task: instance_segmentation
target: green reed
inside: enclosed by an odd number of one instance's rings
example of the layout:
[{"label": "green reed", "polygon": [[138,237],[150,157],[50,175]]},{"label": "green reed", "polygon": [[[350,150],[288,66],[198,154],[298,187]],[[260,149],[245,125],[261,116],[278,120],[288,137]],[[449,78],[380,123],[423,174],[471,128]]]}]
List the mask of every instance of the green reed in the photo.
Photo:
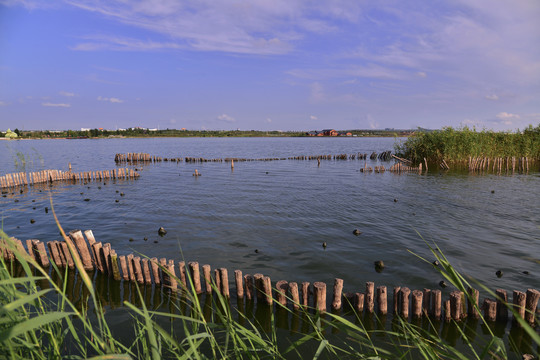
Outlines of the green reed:
[{"label": "green reed", "polygon": [[395,148],[396,154],[401,157],[412,160],[416,165],[426,158],[429,163],[439,163],[443,160],[450,162],[465,162],[471,157],[527,157],[540,160],[540,124],[536,127],[529,125],[525,130],[513,132],[497,132],[486,130],[479,131],[465,127],[457,129],[450,127],[434,131],[418,131],[402,143],[396,143]]},{"label": "green reed", "polygon": [[[392,329],[388,330],[383,326],[376,329],[367,329],[359,314],[347,316],[331,313],[319,314],[310,309],[293,310],[276,302],[277,311],[284,311],[291,317],[298,316],[308,324],[308,330],[285,340],[278,335],[274,311],[270,310],[270,327],[268,331],[261,330],[261,326],[230,305],[230,300],[221,295],[213,283],[214,294],[211,298],[211,313],[206,312],[188,271],[187,285],[170,294],[170,311],[161,311],[148,309],[138,284],[134,284],[140,303],[139,307],[125,300],[124,305],[132,318],[133,336],[127,340],[122,340],[111,329],[111,320],[107,319],[105,310],[97,299],[91,282],[84,278],[86,273],[80,261],[74,261],[89,295],[90,306],[77,307],[69,299],[66,281],[54,282],[50,275],[26,254],[20,252],[4,232],[0,232],[1,239],[14,252],[22,270],[17,274],[15,263],[6,262],[0,256],[0,358],[21,359],[154,359],[268,359],[311,358],[370,359],[481,359],[485,358],[508,359],[508,352],[502,340],[492,334],[482,343],[474,342],[462,333],[466,351],[459,351],[440,337],[437,332],[396,317]],[[465,292],[470,282],[454,269],[438,248],[430,248],[440,265],[436,267],[442,275],[458,289]],[[520,319],[520,324],[538,348],[540,344],[540,336],[524,321]],[[61,271],[53,264],[52,272],[65,280],[70,270]]]}]

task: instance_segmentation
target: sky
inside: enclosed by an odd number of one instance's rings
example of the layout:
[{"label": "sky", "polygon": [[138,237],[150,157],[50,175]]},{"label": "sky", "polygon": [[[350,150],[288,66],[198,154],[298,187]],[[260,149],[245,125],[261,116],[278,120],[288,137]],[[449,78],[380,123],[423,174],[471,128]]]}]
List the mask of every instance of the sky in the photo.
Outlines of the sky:
[{"label": "sky", "polygon": [[346,0],[0,0],[0,129],[51,130],[91,128],[114,129],[132,127],[208,130],[282,130],[357,129],[470,127],[512,131],[540,123],[540,3],[536,0],[380,0],[374,1]]}]

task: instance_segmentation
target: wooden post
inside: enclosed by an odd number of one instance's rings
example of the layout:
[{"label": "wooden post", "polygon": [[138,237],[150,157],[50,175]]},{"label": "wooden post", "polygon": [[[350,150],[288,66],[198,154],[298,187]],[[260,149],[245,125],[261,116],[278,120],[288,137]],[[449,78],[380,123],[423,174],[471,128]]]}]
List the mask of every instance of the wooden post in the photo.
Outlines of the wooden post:
[{"label": "wooden post", "polygon": [[388,311],[387,294],[387,287],[385,286],[378,286],[377,289],[377,299],[378,313],[381,315],[386,315]]},{"label": "wooden post", "polygon": [[469,287],[468,289],[467,306],[467,312],[469,316],[475,319],[479,319],[479,313],[477,309],[478,308],[479,298],[479,291],[473,288]]},{"label": "wooden post", "polygon": [[393,312],[394,314],[398,314],[400,307],[400,303],[399,299],[401,287],[397,286],[393,288]]},{"label": "wooden post", "polygon": [[292,300],[292,306],[294,310],[298,310],[300,307],[300,302],[298,285],[296,282],[293,282],[289,283],[289,290],[290,296]]},{"label": "wooden post", "polygon": [[186,270],[184,261],[180,261],[178,264],[179,270],[179,275],[178,277],[181,283],[182,288],[184,289],[188,288],[187,287]]},{"label": "wooden post", "polygon": [[526,293],[520,291],[514,290],[513,293],[513,302],[515,311],[517,314],[517,316],[521,317],[523,320],[525,317]]},{"label": "wooden post", "polygon": [[[64,268],[68,266],[67,263],[62,247],[62,243],[58,241],[54,241],[53,244],[54,248],[55,246],[59,256],[59,258],[61,262],[61,267]],[[31,245],[30,248],[28,249],[31,249]]]},{"label": "wooden post", "polygon": [[110,261],[112,269],[113,278],[114,280],[119,281],[121,280],[120,270],[118,264],[118,257],[115,251],[111,249],[110,256]]},{"label": "wooden post", "polygon": [[142,270],[144,277],[144,281],[145,285],[151,285],[152,283],[152,279],[150,273],[150,269],[149,265],[148,260],[147,258],[143,258],[142,260],[141,258]]},{"label": "wooden post", "polygon": [[255,273],[253,277],[254,277],[254,281],[255,287],[256,292],[257,302],[263,301],[264,297],[263,281],[264,275],[259,273]]},{"label": "wooden post", "polygon": [[49,266],[50,265],[49,258],[48,258],[44,243],[38,240],[33,240],[33,250],[37,255],[38,262],[41,266],[45,268]]},{"label": "wooden post", "polygon": [[409,315],[409,301],[410,289],[406,287],[400,289],[400,299],[401,303],[400,310],[402,316],[406,319],[408,319]]},{"label": "wooden post", "polygon": [[170,285],[170,277],[167,271],[167,262],[166,258],[160,258],[159,262],[160,266],[160,269],[162,269],[162,282],[163,286],[169,287]]},{"label": "wooden post", "polygon": [[314,292],[314,302],[315,302],[314,306],[317,311],[321,313],[327,312],[326,311],[326,284],[322,282],[314,282],[313,286]]},{"label": "wooden post", "polygon": [[154,284],[159,285],[161,284],[160,274],[160,270],[157,258],[156,257],[152,257],[150,262],[152,271],[153,278],[154,280]]},{"label": "wooden post", "polygon": [[484,319],[488,321],[495,321],[496,319],[496,308],[497,304],[496,301],[488,298],[486,298],[483,303],[484,315]]},{"label": "wooden post", "polygon": [[365,311],[368,313],[373,313],[374,311],[374,283],[372,282],[366,282],[365,304]]},{"label": "wooden post", "polygon": [[212,285],[211,276],[211,266],[207,264],[206,264],[202,266],[203,270],[203,275],[205,280],[206,294],[211,294],[212,292],[212,288],[211,283]]},{"label": "wooden post", "polygon": [[32,239],[28,239],[27,241],[26,239],[26,244],[28,252],[29,255],[31,259],[36,260],[36,258],[33,251],[33,246]]},{"label": "wooden post", "polygon": [[284,280],[281,280],[276,283],[276,301],[280,304],[284,306],[288,305],[287,304],[287,298],[286,296],[288,288],[288,282]]},{"label": "wooden post", "polygon": [[540,292],[534,289],[528,289],[526,293],[526,305],[525,320],[532,326],[534,326],[537,307],[540,297]]},{"label": "wooden post", "polygon": [[88,239],[88,243],[91,247],[94,243],[96,243],[95,237],[94,236],[92,230],[87,230],[85,231],[84,232],[84,236],[85,234],[87,241]]},{"label": "wooden post", "polygon": [[130,281],[136,281],[136,279],[133,262],[133,258],[134,258],[133,254],[128,254],[126,260],[127,258],[127,263],[129,271],[129,277]]},{"label": "wooden post", "polygon": [[245,290],[246,299],[249,301],[253,300],[254,294],[254,280],[252,276],[248,274],[246,274],[245,276],[244,274]]},{"label": "wooden post", "polygon": [[334,283],[333,290],[333,295],[332,308],[333,310],[337,310],[341,309],[342,305],[342,297],[343,283],[343,279],[336,278]]},{"label": "wooden post", "polygon": [[450,293],[451,311],[451,315],[453,319],[457,321],[461,320],[462,300],[461,292],[456,290],[457,291],[453,291]]},{"label": "wooden post", "polygon": [[168,262],[166,267],[170,274],[169,279],[169,286],[171,290],[171,291],[176,292],[178,288],[177,285],[177,280],[175,270],[174,260],[170,259]]},{"label": "wooden post", "polygon": [[[68,243],[63,242],[59,243],[61,244],[62,252],[66,260],[66,262],[69,268],[72,269],[75,267],[74,262],[68,247],[67,244]],[[36,259],[39,255],[36,254]]]},{"label": "wooden post", "polygon": [[109,277],[112,277],[112,270],[110,262],[110,254],[111,248],[110,243],[104,243],[102,247],[102,255],[103,257],[102,262],[104,266]]},{"label": "wooden post", "polygon": [[244,289],[242,271],[240,270],[236,270],[234,271],[235,277],[235,282],[236,290],[237,300],[243,300],[244,296]]},{"label": "wooden post", "polygon": [[220,275],[222,295],[226,297],[228,299],[230,298],[229,287],[228,272],[226,268],[220,268]]},{"label": "wooden post", "polygon": [[307,308],[309,305],[309,298],[310,292],[309,288],[310,284],[309,282],[302,282],[302,301],[301,305],[305,308]]},{"label": "wooden post", "polygon": [[47,247],[49,248],[49,252],[53,261],[59,269],[60,268],[62,267],[62,262],[58,252],[57,245],[56,246],[57,241],[49,241],[51,242],[47,242]]},{"label": "wooden post", "polygon": [[194,289],[197,295],[202,293],[201,280],[200,276],[199,263],[197,262],[189,262],[188,265],[189,267]]},{"label": "wooden post", "polygon": [[128,281],[129,280],[129,276],[128,267],[126,261],[126,257],[122,255],[122,256],[119,257],[120,262],[120,266],[122,270],[122,276],[124,281]]},{"label": "wooden post", "polygon": [[437,319],[438,321],[441,317],[442,311],[442,294],[440,290],[433,290],[431,293],[431,315]]},{"label": "wooden post", "polygon": [[450,300],[446,300],[445,302],[444,300],[444,317],[446,322],[447,322],[451,321],[452,317],[451,310],[451,304]]},{"label": "wooden post", "polygon": [[93,251],[96,265],[96,268],[99,272],[104,273],[105,269],[103,265],[103,260],[101,254],[102,243],[101,242],[97,242],[91,245]]},{"label": "wooden post", "polygon": [[497,305],[497,320],[505,321],[506,322],[508,318],[508,308],[507,306],[508,302],[507,291],[502,289],[497,289],[496,291]]},{"label": "wooden post", "polygon": [[270,277],[266,276],[264,276],[262,280],[263,290],[265,298],[264,299],[267,305],[271,306],[273,303],[272,292],[271,281]]},{"label": "wooden post", "polygon": [[354,294],[354,299],[355,299],[354,303],[355,309],[360,315],[363,311],[364,307],[364,297],[365,297],[363,293],[358,293],[358,292]]},{"label": "wooden post", "polygon": [[143,272],[142,271],[140,257],[136,256],[137,257],[133,257],[132,261],[135,274],[136,278],[136,281],[140,284],[144,284]]},{"label": "wooden post", "polygon": [[216,287],[219,294],[222,294],[221,280],[221,276],[220,269],[218,268],[214,270],[214,274]]},{"label": "wooden post", "polygon": [[422,314],[422,308],[423,310],[422,304],[423,296],[423,292],[419,290],[413,290],[412,293],[412,302],[411,307],[412,317],[416,319],[417,319],[421,318]]}]

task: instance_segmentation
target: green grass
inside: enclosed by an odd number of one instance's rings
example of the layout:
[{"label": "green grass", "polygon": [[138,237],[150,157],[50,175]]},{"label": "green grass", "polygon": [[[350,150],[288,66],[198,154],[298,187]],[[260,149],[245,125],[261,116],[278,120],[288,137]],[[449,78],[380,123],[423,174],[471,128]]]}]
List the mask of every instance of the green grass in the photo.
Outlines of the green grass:
[{"label": "green grass", "polygon": [[[118,336],[117,332],[125,333],[127,329],[114,330],[94,290],[92,281],[84,270],[78,257],[74,257],[87,297],[88,306],[76,306],[70,299],[67,283],[68,273],[53,266],[52,271],[56,280],[26,255],[18,251],[7,235],[1,232],[2,240],[8,244],[19,260],[20,266],[0,259],[0,358],[19,359],[163,359],[286,359],[311,358],[368,359],[482,359],[486,358],[505,359],[510,355],[502,340],[491,333],[484,341],[471,341],[460,324],[446,323],[461,332],[465,350],[459,350],[439,336],[435,325],[421,326],[396,317],[391,330],[382,325],[369,328],[359,314],[347,316],[332,313],[318,314],[308,310],[294,311],[279,305],[275,312],[269,311],[269,327],[258,323],[230,305],[230,301],[219,294],[215,286],[211,313],[201,301],[202,297],[195,293],[192,280],[186,271],[188,285],[175,294],[171,294],[168,311],[148,309],[138,285],[133,284],[139,300],[137,305],[124,301],[125,310],[132,316],[133,337]],[[452,267],[439,249],[435,248],[431,251],[440,263],[439,272],[459,290],[464,291],[471,284]],[[285,336],[278,334],[278,311],[286,314],[287,318],[297,316],[303,323],[303,331]],[[537,348],[540,344],[540,336],[522,320],[521,325]],[[375,316],[371,319],[376,323],[380,320]]]},{"label": "green grass", "polygon": [[520,132],[497,132],[484,130],[480,131],[466,127],[458,129],[448,127],[441,130],[427,132],[419,131],[402,143],[395,144],[396,155],[410,160],[417,165],[425,158],[431,163],[439,163],[443,160],[450,162],[466,162],[471,157],[527,157],[540,160],[540,124],[536,127],[530,126]]}]

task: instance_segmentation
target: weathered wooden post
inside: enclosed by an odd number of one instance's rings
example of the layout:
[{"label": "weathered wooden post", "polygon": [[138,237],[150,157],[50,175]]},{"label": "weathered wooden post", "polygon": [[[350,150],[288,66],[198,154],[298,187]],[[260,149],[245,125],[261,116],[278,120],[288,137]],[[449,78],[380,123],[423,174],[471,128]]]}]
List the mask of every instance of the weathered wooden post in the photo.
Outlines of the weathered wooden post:
[{"label": "weathered wooden post", "polygon": [[374,282],[366,282],[365,304],[365,311],[368,313],[373,313],[374,311]]},{"label": "weathered wooden post", "polygon": [[305,308],[307,308],[309,305],[309,294],[310,290],[309,289],[310,283],[308,282],[302,282],[302,301],[301,305]]},{"label": "weathered wooden post", "polygon": [[69,236],[73,241],[78,251],[85,270],[89,271],[94,269],[92,262],[92,258],[89,251],[88,247],[81,231],[82,230],[74,230],[69,232]]},{"label": "weathered wooden post", "polygon": [[400,300],[401,304],[400,309],[402,317],[403,317],[408,320],[409,314],[409,301],[410,289],[406,287],[404,287],[400,289]]},{"label": "weathered wooden post", "polygon": [[496,319],[496,309],[497,305],[496,301],[488,298],[486,298],[483,303],[484,313],[484,318],[488,321],[495,321]]},{"label": "weathered wooden post", "polygon": [[265,298],[264,298],[267,305],[271,306],[273,303],[272,292],[271,281],[270,277],[266,276],[264,276],[262,280],[263,290]]},{"label": "weathered wooden post", "polygon": [[123,254],[122,256],[119,256],[120,266],[122,270],[122,276],[124,281],[129,281],[129,275],[128,268],[126,260],[126,258]]},{"label": "weathered wooden post", "polygon": [[186,269],[184,261],[180,261],[178,264],[179,270],[179,275],[178,277],[181,283],[182,288],[185,289],[187,288]]},{"label": "weathered wooden post", "polygon": [[49,248],[49,252],[54,263],[60,268],[62,267],[62,262],[60,256],[58,252],[57,245],[56,246],[57,241],[49,241],[51,242],[47,242],[47,247]]},{"label": "weathered wooden post", "polygon": [[151,285],[152,283],[152,279],[151,279],[149,263],[147,258],[143,258],[142,260],[141,258],[142,270],[144,277],[144,281],[145,285]]},{"label": "weathered wooden post", "polygon": [[326,284],[322,282],[314,282],[313,286],[314,292],[314,296],[315,308],[318,312],[322,313],[326,312]]},{"label": "weathered wooden post", "polygon": [[227,269],[225,268],[220,268],[221,288],[222,295],[228,299],[230,298],[229,286],[228,273]]},{"label": "weathered wooden post", "polygon": [[289,283],[289,290],[290,296],[292,300],[292,306],[294,310],[299,310],[300,306],[299,290],[298,285],[296,282],[293,282]]},{"label": "weathered wooden post", "polygon": [[175,266],[173,258],[168,261],[166,268],[170,274],[169,277],[169,286],[171,290],[171,291],[175,292],[178,290],[177,281],[175,270]]},{"label": "weathered wooden post", "polygon": [[162,275],[162,282],[163,286],[169,287],[170,285],[170,276],[168,272],[165,270],[169,269],[167,267],[167,259],[165,258],[160,258],[159,262]]},{"label": "weathered wooden post", "polygon": [[412,293],[412,299],[411,310],[413,319],[417,319],[421,318],[422,314],[422,308],[423,310],[422,304],[423,296],[423,292],[419,290],[413,290]]},{"label": "weathered wooden post", "polygon": [[188,263],[189,267],[194,289],[197,295],[202,293],[201,280],[200,276],[199,263],[197,262],[190,262]]},{"label": "weathered wooden post", "polygon": [[430,312],[431,306],[431,290],[426,288],[423,289],[422,309],[423,312],[425,316],[428,316]]},{"label": "weathered wooden post", "polygon": [[264,298],[264,294],[263,281],[264,275],[259,273],[255,273],[253,277],[254,277],[254,282],[257,300],[257,302],[262,302]]},{"label": "weathered wooden post", "polygon": [[118,257],[115,251],[116,250],[111,249],[110,256],[110,261],[112,269],[113,279],[117,281],[120,281],[121,279],[120,270],[118,264]]},{"label": "weathered wooden post", "polygon": [[540,292],[534,289],[528,289],[526,293],[526,305],[525,320],[532,326],[534,326],[536,313],[537,311],[537,307],[540,297]]},{"label": "weathered wooden post", "polygon": [[399,313],[400,305],[400,301],[399,299],[401,287],[399,286],[397,286],[393,288],[393,312],[395,315]]},{"label": "weathered wooden post", "polygon": [[242,271],[240,270],[236,270],[234,271],[235,277],[235,282],[236,290],[237,300],[243,300],[244,296],[244,289]]},{"label": "weathered wooden post", "polygon": [[342,306],[342,297],[343,283],[343,279],[336,278],[334,282],[333,290],[333,294],[332,309],[335,310],[340,310]]},{"label": "weathered wooden post", "polygon": [[211,266],[207,264],[206,264],[202,266],[203,270],[203,274],[205,281],[206,294],[211,294],[212,292],[212,288],[211,283],[212,285],[211,276]]},{"label": "weathered wooden post", "polygon": [[101,254],[102,243],[100,242],[96,242],[91,245],[95,260],[96,268],[99,272],[103,273],[105,270],[104,268],[102,259]]},{"label": "weathered wooden post", "polygon": [[508,318],[508,308],[507,306],[508,302],[508,298],[507,291],[503,289],[497,289],[496,291],[497,307],[497,320],[505,321],[506,322]]},{"label": "weathered wooden post", "polygon": [[461,320],[462,300],[461,292],[456,290],[457,291],[452,291],[450,294],[451,312],[451,316],[454,320],[458,321]]},{"label": "weathered wooden post", "polygon": [[256,297],[254,286],[254,280],[253,276],[252,276],[248,274],[244,275],[245,287],[246,300],[251,301]]},{"label": "weathered wooden post", "polygon": [[137,257],[133,257],[132,261],[133,263],[133,267],[135,272],[136,280],[140,285],[144,284],[143,272],[142,271],[140,257],[136,256]]},{"label": "weathered wooden post", "polygon": [[45,244],[39,240],[33,240],[33,250],[35,254],[37,254],[36,258],[38,259],[38,262],[41,266],[45,268],[49,266],[50,264],[45,247]]},{"label": "weathered wooden post", "polygon": [[286,295],[288,288],[288,282],[284,280],[281,280],[276,283],[276,299],[278,303],[284,306],[288,305],[287,304],[287,299]]},{"label": "weathered wooden post", "polygon": [[474,319],[478,319],[479,317],[479,313],[477,309],[478,308],[479,298],[479,291],[473,288],[469,287],[468,290],[467,307],[467,311],[468,315]]},{"label": "weathered wooden post", "polygon": [[451,306],[451,302],[450,300],[446,300],[445,302],[444,300],[444,317],[446,322],[450,322],[452,319]]},{"label": "weathered wooden post", "polygon": [[365,297],[363,293],[359,293],[357,291],[354,295],[355,300],[354,305],[355,303],[355,309],[360,315],[363,311],[364,307],[364,297]]},{"label": "weathered wooden post", "polygon": [[388,311],[387,296],[387,287],[385,286],[378,286],[377,289],[377,301],[378,311],[380,315],[386,315]]},{"label": "weathered wooden post", "polygon": [[[136,281],[136,277],[134,268],[133,261],[134,255],[132,254],[128,254],[126,260],[127,258],[127,263],[129,271],[129,278],[132,282]],[[166,265],[166,259],[162,259],[165,260],[165,264],[163,265]]]},{"label": "weathered wooden post", "polygon": [[152,257],[150,262],[153,276],[154,282],[156,285],[160,285],[161,283],[160,274],[160,270],[157,258],[156,257]]},{"label": "weathered wooden post", "polygon": [[[66,260],[66,263],[70,269],[74,269],[75,265],[67,244],[66,242],[61,242],[60,245],[61,243],[62,252]],[[36,254],[36,258],[40,257],[38,256],[40,255]]]},{"label": "weathered wooden post", "polygon": [[102,260],[103,265],[106,269],[106,273],[107,273],[109,277],[112,277],[112,268],[110,262],[110,255],[111,247],[110,243],[104,243],[101,249],[101,253],[103,257]]},{"label": "weathered wooden post", "polygon": [[514,290],[513,293],[513,302],[515,311],[517,314],[517,316],[521,317],[523,320],[525,316],[526,294],[526,293],[520,291]]}]

